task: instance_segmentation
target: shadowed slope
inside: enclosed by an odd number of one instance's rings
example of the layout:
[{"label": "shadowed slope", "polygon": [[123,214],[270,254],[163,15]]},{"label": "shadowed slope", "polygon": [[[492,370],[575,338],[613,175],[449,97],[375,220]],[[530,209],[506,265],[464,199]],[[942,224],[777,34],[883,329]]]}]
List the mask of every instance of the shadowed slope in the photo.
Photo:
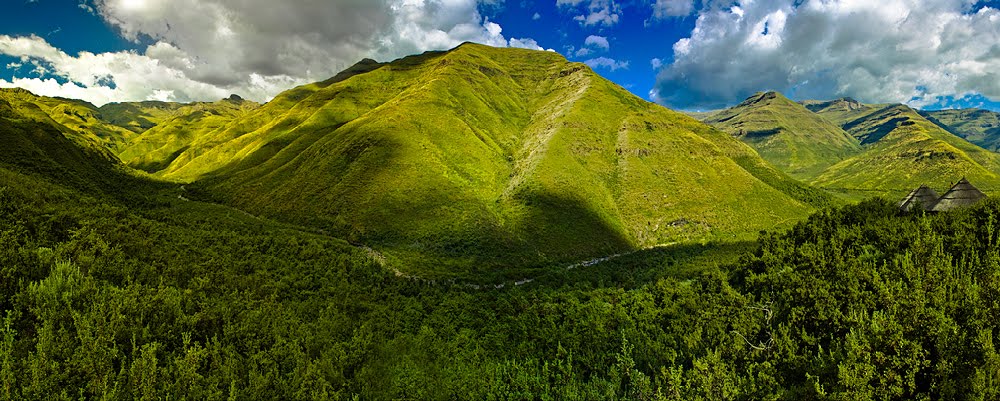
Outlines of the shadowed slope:
[{"label": "shadowed slope", "polygon": [[[35,174],[58,183],[82,190],[108,190],[117,185],[113,172],[119,167],[118,159],[104,146],[91,137],[65,127],[49,117],[41,108],[34,103],[14,100],[13,104],[0,96],[0,168],[7,168],[29,174]],[[33,96],[26,92],[17,94],[15,98]],[[9,90],[0,94],[10,94]]]}]

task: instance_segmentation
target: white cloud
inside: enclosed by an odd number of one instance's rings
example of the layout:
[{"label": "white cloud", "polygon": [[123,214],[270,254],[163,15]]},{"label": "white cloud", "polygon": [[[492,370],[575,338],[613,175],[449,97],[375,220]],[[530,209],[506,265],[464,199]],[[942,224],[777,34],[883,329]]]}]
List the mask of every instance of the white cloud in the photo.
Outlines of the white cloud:
[{"label": "white cloud", "polygon": [[573,53],[572,54],[577,57],[585,57],[591,55],[594,51],[589,48],[584,47],[577,50]]},{"label": "white cloud", "polygon": [[622,5],[612,0],[557,0],[557,6],[569,9],[578,13],[573,19],[574,20],[585,26],[599,26],[610,27],[615,25],[619,22],[622,12]]},{"label": "white cloud", "polygon": [[[385,61],[422,51],[448,49],[466,41],[498,46],[511,46],[542,49],[532,38],[506,39],[502,33],[502,27],[479,14],[479,5],[496,5],[497,0],[355,0],[334,2],[302,0],[276,2],[271,0],[95,0],[90,3],[80,1],[80,7],[89,6],[130,41],[154,43],[143,51],[91,54],[67,55],[38,37],[0,37],[0,53],[22,58],[48,70],[61,80],[16,78],[0,84],[22,86],[42,94],[81,98],[99,104],[110,101],[127,101],[166,97],[176,101],[213,100],[235,93],[253,100],[266,101],[282,90],[295,85],[326,79],[364,57]],[[115,88],[111,89],[88,77],[98,71],[115,82]]]},{"label": "white cloud", "polygon": [[653,70],[659,70],[663,65],[663,63],[661,59],[657,58],[654,58],[650,60],[651,65]]},{"label": "white cloud", "polygon": [[541,19],[541,15],[537,12],[532,16],[532,20],[534,20],[536,21]]},{"label": "white cloud", "polygon": [[610,49],[610,46],[607,38],[602,36],[590,35],[585,40],[585,45],[603,49],[606,51]]},{"label": "white cloud", "polygon": [[695,7],[695,0],[657,0],[652,5],[654,16],[654,18],[661,19],[669,17],[681,17],[691,15]]},{"label": "white cloud", "polygon": [[618,61],[610,58],[604,57],[597,57],[599,58],[590,59],[583,62],[594,69],[601,68],[606,68],[612,71],[615,71],[621,69],[627,69],[629,65],[628,61]]},{"label": "white cloud", "polygon": [[1000,11],[986,6],[974,12],[969,0],[888,0],[877,2],[857,0],[810,1],[776,0],[741,1],[738,6],[707,7],[698,12],[696,25],[689,38],[682,39],[673,44],[674,62],[660,70],[655,96],[666,105],[687,108],[712,108],[732,104],[763,88],[779,90],[801,98],[824,98],[848,96],[871,102],[907,102],[918,106],[942,96],[960,96],[971,93],[980,93],[992,99],[1000,98]]},{"label": "white cloud", "polygon": [[521,39],[511,38],[508,43],[508,47],[518,48],[522,48],[536,50],[544,50],[534,39],[526,38]]}]

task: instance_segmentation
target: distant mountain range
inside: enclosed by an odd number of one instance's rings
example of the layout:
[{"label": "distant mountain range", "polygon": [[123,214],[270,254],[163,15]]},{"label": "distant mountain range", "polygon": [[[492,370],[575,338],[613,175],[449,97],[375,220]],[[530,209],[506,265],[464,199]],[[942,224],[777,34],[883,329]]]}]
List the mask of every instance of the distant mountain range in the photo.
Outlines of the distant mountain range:
[{"label": "distant mountain range", "polygon": [[851,99],[793,102],[777,92],[759,92],[732,108],[696,115],[710,125],[633,96],[580,63],[572,63],[555,53],[465,44],[447,52],[429,52],[386,63],[364,60],[328,80],[290,89],[262,105],[233,96],[216,102],[183,104],[163,102],[114,103],[99,107],[77,100],[42,97],[20,89],[0,89],[0,132],[4,137],[0,166],[29,172],[89,191],[121,185],[112,176],[123,172],[184,185],[187,198],[225,204],[255,214],[310,227],[376,249],[411,266],[432,266],[439,273],[469,272],[501,266],[526,267],[586,259],[672,242],[751,239],[761,230],[790,225],[820,207],[843,202],[832,194],[851,199],[875,195],[901,196],[923,183],[942,190],[963,176],[987,192],[1000,188],[1000,163],[997,113],[979,110],[920,112],[899,104],[864,104]]},{"label": "distant mountain range", "polygon": [[742,103],[726,110],[699,114],[702,120],[739,138],[753,147],[770,162],[787,173],[815,186],[857,198],[877,194],[900,196],[923,184],[943,189],[964,176],[983,188],[1000,188],[1000,155],[989,150],[989,144],[997,142],[997,131],[993,130],[996,113],[980,110],[935,111],[919,112],[902,104],[865,104],[849,98],[826,101],[807,101],[796,103],[775,92],[755,94]]}]

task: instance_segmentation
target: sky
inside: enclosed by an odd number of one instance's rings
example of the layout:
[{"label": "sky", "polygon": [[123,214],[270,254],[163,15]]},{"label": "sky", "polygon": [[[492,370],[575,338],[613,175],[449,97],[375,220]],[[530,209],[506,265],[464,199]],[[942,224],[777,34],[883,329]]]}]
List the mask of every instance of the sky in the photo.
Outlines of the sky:
[{"label": "sky", "polygon": [[365,57],[385,61],[429,50],[447,50],[465,41],[558,52],[570,60],[586,63],[598,73],[643,98],[674,109],[709,110],[730,106],[759,91],[776,90],[796,100],[850,97],[868,103],[904,103],[924,109],[977,107],[1000,111],[1000,1],[948,0],[276,0],[6,0],[0,20],[0,87],[22,87],[40,95],[82,99],[100,105],[111,102],[154,100],[186,102],[219,100],[233,94],[263,102],[294,86],[324,80]]}]

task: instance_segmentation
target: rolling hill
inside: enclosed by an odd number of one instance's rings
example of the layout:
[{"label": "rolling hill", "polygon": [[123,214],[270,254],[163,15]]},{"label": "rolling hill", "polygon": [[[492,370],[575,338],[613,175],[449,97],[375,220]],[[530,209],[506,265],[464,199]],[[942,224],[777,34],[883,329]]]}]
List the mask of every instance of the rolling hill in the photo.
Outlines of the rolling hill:
[{"label": "rolling hill", "polygon": [[950,132],[988,150],[996,152],[1000,150],[1000,113],[979,109],[958,109],[953,110],[921,111],[921,115]]},{"label": "rolling hill", "polygon": [[366,60],[329,80],[292,89],[221,128],[205,131],[155,173],[163,178],[195,183],[189,187],[203,196],[256,213],[319,228],[384,251],[391,258],[428,259],[446,271],[449,263],[486,269],[499,265],[520,266],[585,259],[675,241],[752,238],[759,230],[793,222],[830,199],[776,171],[746,145],[691,118],[645,101],[597,75],[583,64],[569,62],[555,53],[465,44],[447,52],[430,52],[382,64]]},{"label": "rolling hill", "polygon": [[710,114],[704,121],[740,139],[755,148],[763,158],[792,177],[809,181],[830,166],[860,152],[861,148],[857,140],[839,127],[818,116],[800,104],[792,101],[777,92],[762,92],[754,95],[734,107]]}]

